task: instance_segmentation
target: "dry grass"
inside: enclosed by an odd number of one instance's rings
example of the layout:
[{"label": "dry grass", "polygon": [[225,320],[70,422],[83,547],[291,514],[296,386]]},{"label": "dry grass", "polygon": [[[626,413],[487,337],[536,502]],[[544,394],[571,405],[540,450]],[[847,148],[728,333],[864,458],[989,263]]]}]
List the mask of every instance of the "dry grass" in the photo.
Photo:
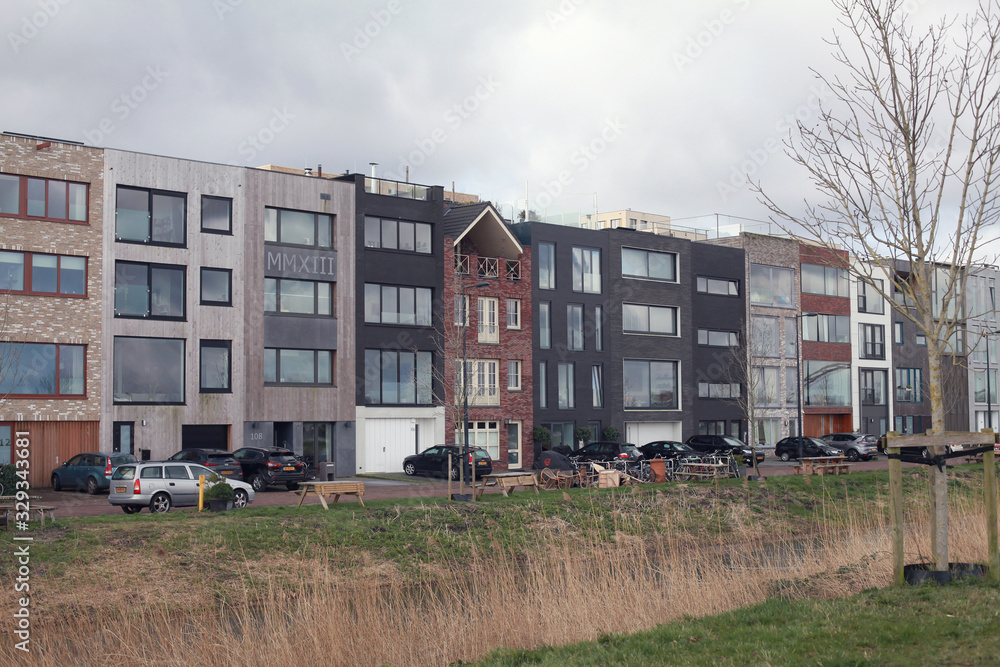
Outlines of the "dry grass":
[{"label": "dry grass", "polygon": [[[796,538],[761,539],[761,528],[742,514],[725,517],[731,529],[716,542],[693,541],[670,520],[677,507],[665,508],[662,528],[636,538],[625,513],[617,519],[619,530],[588,541],[554,522],[537,532],[538,546],[524,562],[513,563],[491,556],[502,549],[494,543],[469,544],[475,555],[470,566],[458,572],[443,566],[426,570],[417,583],[389,571],[360,567],[352,577],[313,561],[283,564],[264,592],[233,591],[236,603],[215,613],[180,614],[158,604],[147,589],[141,597],[111,583],[117,599],[114,613],[77,606],[74,618],[53,619],[33,629],[32,652],[27,662],[5,650],[0,664],[81,665],[439,665],[475,659],[500,646],[531,648],[596,638],[601,633],[630,633],[688,615],[700,616],[754,604],[770,597],[841,596],[890,583],[889,541],[883,513],[823,502],[814,509],[817,527],[835,514],[843,527]],[[986,557],[986,536],[981,504],[955,502],[950,510],[952,560],[983,561]],[[909,513],[908,561],[922,560],[930,554],[924,510]],[[204,593],[194,588],[186,593],[194,600]],[[297,573],[297,581],[289,585],[288,572]],[[261,565],[247,562],[248,571]]]}]

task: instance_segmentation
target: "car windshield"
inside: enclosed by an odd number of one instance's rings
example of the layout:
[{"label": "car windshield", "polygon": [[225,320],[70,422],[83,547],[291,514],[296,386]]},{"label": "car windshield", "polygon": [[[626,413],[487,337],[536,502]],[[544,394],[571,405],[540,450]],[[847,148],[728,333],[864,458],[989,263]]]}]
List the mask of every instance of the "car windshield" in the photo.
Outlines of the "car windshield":
[{"label": "car windshield", "polygon": [[491,458],[486,451],[480,450],[476,449],[478,450],[474,450],[474,455],[476,459],[482,459],[491,460]]},{"label": "car windshield", "polygon": [[112,475],[112,480],[130,480],[134,479],[135,470],[135,466],[119,466],[114,471]]},{"label": "car windshield", "polygon": [[833,446],[829,442],[816,438],[808,437],[804,439],[804,440],[816,446],[823,448],[830,448]]},{"label": "car windshield", "polygon": [[278,452],[274,452],[270,455],[270,459],[275,462],[282,463],[294,463],[297,459],[292,451],[279,451]]},{"label": "car windshield", "polygon": [[207,454],[206,459],[209,461],[220,462],[229,461],[232,457],[230,453],[226,452],[222,452],[218,453],[211,453]]},{"label": "car windshield", "polygon": [[723,441],[728,445],[734,447],[743,448],[746,446],[740,440],[730,437],[723,437]]}]

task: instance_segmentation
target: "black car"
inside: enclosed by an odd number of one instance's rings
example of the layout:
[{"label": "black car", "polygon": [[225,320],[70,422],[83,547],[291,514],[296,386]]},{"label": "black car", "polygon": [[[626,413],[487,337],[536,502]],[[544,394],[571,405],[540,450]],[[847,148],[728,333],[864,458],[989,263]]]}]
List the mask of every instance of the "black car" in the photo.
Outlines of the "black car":
[{"label": "black car", "polygon": [[[754,450],[740,440],[729,436],[715,435],[693,435],[687,439],[686,444],[701,453],[714,453],[732,455],[742,455],[746,465],[751,466],[753,462]],[[765,459],[765,454],[759,446],[756,450],[756,462],[761,464]]]},{"label": "black car", "polygon": [[296,490],[300,483],[306,481],[305,467],[292,451],[284,449],[273,449],[253,447],[245,447],[233,452],[233,457],[242,466],[243,479],[251,485],[256,493],[263,492],[270,484],[285,484],[289,490]]},{"label": "black car", "polygon": [[184,449],[169,457],[167,461],[185,461],[199,464],[209,468],[224,478],[244,481],[242,467],[234,457],[232,452],[219,449]]},{"label": "black car", "polygon": [[[403,471],[408,475],[427,474],[447,476],[449,468],[448,459],[451,458],[451,480],[458,480],[460,476],[460,467],[462,454],[461,447],[454,445],[437,445],[417,454],[405,457],[403,461]],[[470,455],[474,461],[475,477],[492,474],[492,460],[486,450],[478,447],[472,447]]]},{"label": "black car", "polygon": [[775,455],[783,461],[799,458],[799,441],[801,440],[803,458],[804,457],[841,456],[843,452],[825,441],[815,437],[786,437],[777,443],[775,449]]},{"label": "black car", "polygon": [[657,458],[668,459],[679,458],[698,455],[698,452],[688,445],[680,442],[672,441],[654,441],[642,446],[638,448],[646,460]]},{"label": "black car", "polygon": [[634,444],[608,441],[595,441],[589,443],[579,450],[573,452],[572,457],[579,461],[590,462],[602,462],[617,459],[624,459],[630,461],[638,461],[643,459],[643,455]]}]

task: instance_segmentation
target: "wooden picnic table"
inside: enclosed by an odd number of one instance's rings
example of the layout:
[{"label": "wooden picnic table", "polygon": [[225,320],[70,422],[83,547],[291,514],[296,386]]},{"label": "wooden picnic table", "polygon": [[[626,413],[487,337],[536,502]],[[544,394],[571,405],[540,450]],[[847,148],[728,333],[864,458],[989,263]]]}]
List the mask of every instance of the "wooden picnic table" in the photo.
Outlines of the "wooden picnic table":
[{"label": "wooden picnic table", "polygon": [[291,492],[300,496],[296,507],[300,507],[306,496],[311,493],[319,497],[321,503],[325,509],[329,509],[325,496],[334,495],[334,503],[338,502],[341,495],[354,495],[363,508],[364,483],[349,481],[309,481],[299,483],[299,488]]},{"label": "wooden picnic table", "polygon": [[532,488],[538,496],[538,478],[533,472],[506,472],[504,473],[495,473],[483,476],[479,484],[473,487],[477,499],[480,497],[488,486],[496,486],[500,489],[504,497],[509,497],[509,493],[514,491],[517,486],[521,486],[525,489]]},{"label": "wooden picnic table", "polygon": [[804,457],[800,460],[800,464],[794,467],[795,474],[812,475],[837,474],[846,474],[850,472],[850,464],[845,462],[844,456],[829,456],[827,457]]},{"label": "wooden picnic table", "polygon": [[[30,516],[31,513],[37,513],[42,527],[45,525],[45,515],[48,514],[51,521],[55,522],[54,506],[41,505],[30,503],[27,510]],[[10,523],[10,515],[18,512],[16,504],[5,504],[0,506],[0,511],[3,517],[2,525],[5,529],[9,529]]]}]

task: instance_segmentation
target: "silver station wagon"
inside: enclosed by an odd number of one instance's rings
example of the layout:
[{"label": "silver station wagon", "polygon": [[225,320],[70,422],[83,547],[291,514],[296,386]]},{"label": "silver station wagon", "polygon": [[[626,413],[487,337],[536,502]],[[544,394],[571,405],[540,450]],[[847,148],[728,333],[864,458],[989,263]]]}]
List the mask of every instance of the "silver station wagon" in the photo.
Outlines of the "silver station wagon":
[{"label": "silver station wagon", "polygon": [[[168,461],[164,462],[146,462],[118,465],[111,476],[109,498],[110,504],[121,506],[124,512],[130,514],[138,512],[145,507],[156,513],[167,512],[173,506],[194,506],[198,504],[199,476],[204,475],[209,479],[214,472],[206,467],[198,464]],[[235,492],[234,507],[243,508],[254,500],[255,494],[251,485],[240,481],[226,479]]]}]

